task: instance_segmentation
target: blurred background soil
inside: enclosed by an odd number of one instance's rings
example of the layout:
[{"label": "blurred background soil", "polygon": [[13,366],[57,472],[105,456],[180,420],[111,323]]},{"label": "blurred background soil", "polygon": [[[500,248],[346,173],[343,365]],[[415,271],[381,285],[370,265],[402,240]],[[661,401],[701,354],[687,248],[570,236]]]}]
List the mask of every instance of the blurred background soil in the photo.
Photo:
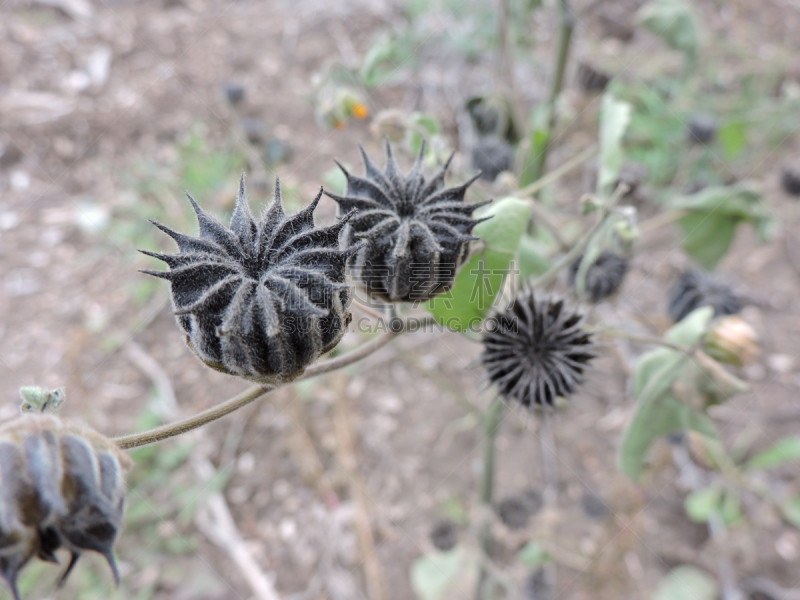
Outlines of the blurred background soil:
[{"label": "blurred background soil", "polygon": [[[358,141],[380,159],[382,142],[365,120],[326,130],[314,116],[312,75],[332,58],[356,61],[382,31],[401,28],[410,9],[403,2],[292,0],[36,0],[6,0],[0,14],[0,418],[15,415],[20,385],[66,386],[65,414],[112,435],[156,425],[165,416],[163,374],[168,376],[180,414],[201,410],[244,389],[245,384],[203,367],[188,351],[170,313],[168,285],[137,272],[155,265],[135,248],[172,250],[147,221],[151,217],[183,231],[195,231],[184,188],[217,215],[230,211],[241,171],[247,172],[251,203],[256,211],[271,198],[272,177],[278,175],[294,210],[310,202],[336,158],[359,171]],[[253,598],[253,593],[232,556],[201,531],[208,498],[222,492],[247,551],[285,599],[374,599],[367,582],[377,572],[386,600],[412,600],[408,572],[411,561],[432,548],[428,531],[445,515],[460,521],[459,534],[466,540],[477,517],[482,432],[464,404],[487,406],[492,396],[475,364],[480,346],[450,332],[407,335],[348,371],[287,388],[191,436],[135,452],[127,529],[118,546],[123,584],[115,591],[101,559],[85,557],[65,589],[55,593],[56,569],[31,565],[22,579],[28,597],[198,599]],[[705,528],[687,520],[671,460],[657,461],[644,485],[633,485],[614,469],[615,443],[632,406],[618,353],[609,351],[554,423],[559,456],[560,505],[539,512],[518,532],[495,522],[497,561],[520,586],[528,573],[513,557],[529,540],[538,540],[559,562],[557,586],[548,599],[644,599],[670,567],[686,562],[715,570],[714,549]],[[712,411],[727,441],[749,436],[756,449],[799,428],[800,420],[800,206],[779,189],[779,167],[797,154],[797,131],[730,175],[755,180],[783,228],[770,244],[759,247],[745,228],[719,270],[750,301],[744,315],[758,330],[763,351],[756,364],[740,371],[753,390]],[[415,21],[432,39],[366,100],[371,116],[390,107],[436,114],[457,154],[453,181],[467,173],[469,134],[463,128],[463,102],[471,94],[496,84],[495,56],[459,52],[456,43],[472,32],[454,10],[432,9]],[[743,73],[787,69],[800,50],[800,7],[788,0],[693,2],[706,26],[707,44],[732,50],[711,64],[733,83]],[[550,157],[551,169],[595,140],[597,99],[583,96],[573,77],[578,57],[599,57],[634,80],[662,67],[668,51],[656,39],[640,33],[628,46],[603,37],[594,6],[575,0],[579,20],[565,97],[575,111]],[[603,314],[618,324],[635,323],[656,335],[667,328],[665,293],[687,261],[669,227],[644,239],[622,292]],[[772,510],[755,507],[747,523],[731,531],[730,549],[739,576],[766,575],[785,587],[800,586],[800,535]],[[496,498],[543,488],[536,419],[508,410],[500,430]],[[555,9],[537,9],[528,26],[536,33],[536,46],[515,63],[520,101],[528,108],[545,97],[557,27]],[[253,135],[290,156],[255,174],[246,153],[262,150],[246,141],[245,117],[258,124]],[[583,189],[579,170],[555,185],[555,202],[575,214]],[[225,100],[224,85],[242,83],[246,96],[235,112]],[[335,203],[323,199],[316,220],[332,223]],[[630,16],[638,3],[608,1],[599,3]],[[210,479],[197,468],[198,455],[214,468]],[[374,553],[364,552],[364,530],[374,539]],[[350,332],[342,344],[352,348],[361,338]],[[800,493],[796,467],[786,480]],[[633,356],[644,347],[622,347]]]}]

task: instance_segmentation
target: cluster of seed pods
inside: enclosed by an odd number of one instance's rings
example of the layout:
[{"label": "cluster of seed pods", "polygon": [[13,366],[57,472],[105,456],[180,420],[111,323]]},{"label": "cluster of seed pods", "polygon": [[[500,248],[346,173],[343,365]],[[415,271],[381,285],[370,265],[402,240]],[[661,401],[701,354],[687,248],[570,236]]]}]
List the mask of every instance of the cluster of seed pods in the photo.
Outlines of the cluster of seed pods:
[{"label": "cluster of seed pods", "polygon": [[113,546],[122,527],[125,495],[125,476],[131,460],[111,441],[88,428],[70,425],[53,415],[28,413],[0,425],[0,573],[7,583],[15,600],[20,599],[16,580],[23,567],[34,557],[58,564],[56,551],[64,547],[70,554],[70,560],[58,583],[62,585],[84,550],[99,552],[108,561],[116,582],[120,578],[113,555]]}]

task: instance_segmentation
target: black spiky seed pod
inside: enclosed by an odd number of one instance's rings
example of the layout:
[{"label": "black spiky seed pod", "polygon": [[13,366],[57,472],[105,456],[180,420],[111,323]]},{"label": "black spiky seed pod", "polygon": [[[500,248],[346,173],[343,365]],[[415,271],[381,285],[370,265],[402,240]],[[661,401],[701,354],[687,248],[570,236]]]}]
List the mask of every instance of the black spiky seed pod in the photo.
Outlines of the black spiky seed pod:
[{"label": "black spiky seed pod", "polygon": [[513,165],[514,153],[510,144],[504,140],[494,136],[481,138],[473,149],[472,154],[472,164],[473,168],[481,172],[480,178],[487,181],[494,181],[500,173],[511,170]]},{"label": "black spiky seed pod", "polygon": [[478,176],[457,187],[444,188],[445,174],[452,158],[428,181],[422,173],[423,143],[411,172],[405,177],[400,174],[387,140],[386,146],[387,164],[383,173],[374,165],[359,145],[366,168],[365,178],[354,176],[339,164],[347,179],[347,188],[344,197],[327,193],[345,212],[357,209],[358,213],[344,230],[343,243],[350,244],[357,240],[367,240],[367,244],[358,251],[352,266],[355,281],[373,295],[386,301],[424,301],[449,288],[453,283],[457,270],[467,259],[470,241],[477,239],[469,234],[479,221],[471,218],[473,211],[486,203],[468,204],[464,202],[466,189]]},{"label": "black spiky seed pod", "polygon": [[564,300],[553,298],[537,300],[532,289],[524,289],[515,298],[511,307],[491,320],[483,339],[483,351],[480,358],[491,382],[497,385],[501,396],[507,400],[515,400],[526,407],[554,405],[556,397],[570,395],[583,380],[583,374],[589,361],[593,358],[591,334],[582,328],[582,315],[565,304]]},{"label": "black spiky seed pod", "polygon": [[451,519],[443,518],[434,523],[429,535],[431,541],[435,548],[441,551],[445,552],[453,549],[457,543],[458,533],[457,526]]},{"label": "black spiky seed pod", "polygon": [[727,285],[700,271],[690,269],[681,273],[677,282],[671,289],[667,298],[667,310],[672,321],[676,323],[698,308],[708,305],[713,307],[715,316],[729,315],[738,313],[742,307],[740,300]]},{"label": "black spiky seed pod", "polygon": [[781,174],[781,186],[786,193],[793,196],[800,196],[800,170],[788,165],[783,167]]},{"label": "black spiky seed pod", "polygon": [[713,141],[715,137],[717,129],[717,121],[713,116],[705,114],[696,114],[690,118],[687,125],[689,141],[696,144],[707,144]]},{"label": "black spiky seed pod", "polygon": [[[609,251],[603,251],[594,262],[587,268],[585,280],[585,290],[589,300],[593,303],[599,302],[615,294],[621,286],[628,269],[628,260],[619,255]],[[581,256],[570,265],[568,273],[568,281],[570,286],[574,288],[576,278],[583,256]]]},{"label": "black spiky seed pod", "polygon": [[0,426],[0,573],[7,583],[15,600],[19,600],[17,578],[22,568],[34,557],[49,562],[58,563],[55,552],[64,546],[72,556],[58,584],[63,584],[84,550],[99,552],[107,561],[117,583],[119,576],[112,549],[123,524],[125,497],[125,474],[130,466],[130,459],[111,441],[91,429],[66,424],[54,416],[38,413],[27,413]]},{"label": "black spiky seed pod", "polygon": [[322,190],[309,206],[293,215],[285,216],[277,181],[274,200],[257,223],[253,217],[245,197],[243,177],[229,229],[206,213],[189,197],[199,222],[199,237],[186,236],[157,223],[155,225],[174,239],[180,252],[172,255],[144,252],[165,262],[171,269],[167,272],[144,271],[170,281],[173,305],[178,323],[186,334],[187,344],[207,366],[232,375],[263,383],[287,382],[299,376],[310,363],[335,347],[343,335],[351,317],[347,310],[351,291],[346,282],[346,262],[359,247],[346,245],[344,249],[339,248],[340,232],[353,214],[347,214],[335,225],[321,228],[314,225],[313,213],[321,197]]}]

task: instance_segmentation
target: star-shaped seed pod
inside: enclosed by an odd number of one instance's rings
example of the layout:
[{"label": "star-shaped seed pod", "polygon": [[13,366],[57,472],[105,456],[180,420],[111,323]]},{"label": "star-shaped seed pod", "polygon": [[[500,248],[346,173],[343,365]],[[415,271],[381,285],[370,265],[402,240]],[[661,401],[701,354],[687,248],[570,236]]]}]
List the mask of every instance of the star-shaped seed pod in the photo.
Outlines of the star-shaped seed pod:
[{"label": "star-shaped seed pod", "polygon": [[490,320],[488,329],[483,338],[483,349],[480,358],[491,383],[497,385],[500,396],[507,400],[514,400],[528,408],[548,405],[553,406],[557,397],[565,397],[574,392],[583,379],[584,370],[593,358],[591,334],[582,328],[583,315],[567,306],[563,299],[551,298],[537,300],[532,289],[524,289],[518,294],[510,308]]},{"label": "star-shaped seed pod", "polygon": [[387,163],[384,171],[380,171],[360,148],[366,169],[365,177],[354,176],[337,162],[347,178],[347,187],[344,197],[328,193],[344,213],[357,208],[358,212],[345,229],[343,239],[346,245],[358,240],[367,240],[367,244],[357,252],[353,265],[354,279],[372,295],[389,302],[427,300],[452,286],[457,270],[468,257],[470,241],[478,239],[470,235],[473,228],[480,220],[471,218],[472,212],[487,203],[470,204],[463,202],[467,188],[478,176],[457,187],[444,188],[445,175],[452,158],[429,180],[422,174],[423,143],[413,168],[408,175],[402,176],[386,142]]},{"label": "star-shaped seed pod", "polygon": [[347,214],[332,227],[316,227],[312,215],[322,195],[322,190],[307,208],[288,216],[284,213],[277,181],[274,200],[257,222],[252,215],[245,197],[243,176],[229,229],[204,212],[189,195],[199,223],[199,237],[184,235],[158,223],[153,223],[177,242],[178,254],[144,253],[164,261],[171,269],[166,272],[144,271],[170,281],[174,311],[179,325],[185,331],[187,344],[206,365],[223,372],[262,383],[285,383],[299,376],[308,365],[337,345],[352,317],[347,309],[350,299],[350,289],[346,282],[346,263],[359,246],[346,244],[342,250],[339,244],[340,233],[354,213]]},{"label": "star-shaped seed pod", "polygon": [[59,582],[63,584],[84,550],[97,551],[106,559],[118,584],[119,575],[113,553],[113,546],[123,525],[125,497],[125,475],[130,466],[130,459],[111,441],[88,428],[66,424],[55,416],[39,413],[26,413],[0,427],[0,574],[7,583],[15,600],[20,599],[16,580],[22,568],[35,556],[47,562],[59,563],[55,552],[62,547],[70,551],[71,559]]},{"label": "star-shaped seed pod", "polygon": [[678,280],[669,292],[667,299],[667,311],[673,322],[677,323],[697,308],[708,305],[713,307],[715,316],[731,315],[740,312],[742,307],[740,299],[736,296],[729,286],[700,271],[690,269],[682,272]]}]

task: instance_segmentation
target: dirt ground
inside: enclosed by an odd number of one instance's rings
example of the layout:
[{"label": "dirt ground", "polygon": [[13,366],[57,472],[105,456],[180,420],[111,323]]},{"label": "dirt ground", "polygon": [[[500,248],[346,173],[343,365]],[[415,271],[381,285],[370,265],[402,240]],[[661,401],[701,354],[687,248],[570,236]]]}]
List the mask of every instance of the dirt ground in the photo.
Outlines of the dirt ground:
[{"label": "dirt ground", "polygon": [[[366,50],[377,32],[403,21],[402,5],[374,1],[194,0],[5,0],[0,9],[0,419],[16,414],[20,385],[66,386],[64,414],[112,435],[135,431],[166,415],[158,376],[168,374],[180,414],[194,413],[244,389],[245,384],[203,367],[188,351],[171,315],[167,284],[149,282],[136,270],[155,266],[135,249],[170,249],[167,241],[149,232],[148,217],[192,232],[181,176],[170,179],[191,136],[200,137],[207,148],[235,154],[243,136],[221,90],[224,83],[242,82],[247,94],[240,113],[261,119],[277,139],[292,146],[292,158],[272,171],[304,204],[310,201],[336,159],[358,166],[357,141],[377,155],[381,145],[366,121],[349,123],[342,131],[322,129],[313,115],[311,75],[334,55],[346,62]],[[64,591],[53,592],[56,569],[32,567],[23,582],[31,597],[217,599],[255,597],[237,560],[201,530],[209,496],[222,491],[246,550],[284,599],[379,599],[368,583],[378,577],[387,600],[414,599],[407,572],[413,560],[432,549],[428,531],[445,514],[461,513],[476,523],[483,434],[462,404],[488,405],[492,396],[474,362],[481,348],[454,333],[407,335],[348,371],[284,389],[191,437],[135,455],[128,528],[118,547],[123,582],[115,597],[102,561],[87,556]],[[715,572],[717,552],[704,527],[687,520],[675,469],[665,457],[642,485],[633,485],[614,469],[615,445],[632,405],[618,354],[609,350],[597,364],[587,383],[555,420],[560,491],[558,507],[541,510],[518,532],[494,522],[496,560],[520,586],[528,573],[513,556],[529,540],[539,540],[560,564],[550,599],[642,599],[675,564],[697,564]],[[762,353],[757,363],[740,372],[753,389],[713,413],[726,441],[748,436],[759,449],[780,436],[798,432],[800,421],[800,209],[778,186],[779,166],[799,148],[796,135],[736,176],[756,181],[783,227],[773,243],[759,247],[745,227],[719,269],[750,302],[744,314],[760,333]],[[469,62],[443,47],[423,47],[415,69],[377,89],[367,101],[373,114],[386,107],[437,114],[455,148],[469,143],[453,110],[472,92],[490,87],[496,75],[491,59]],[[800,52],[800,8],[786,1],[720,3],[697,1],[711,40],[728,39],[765,60]],[[602,316],[655,335],[668,327],[662,299],[678,271],[690,263],[666,227],[637,253],[622,293]],[[800,586],[800,535],[774,511],[746,500],[749,521],[731,531],[728,549],[738,576],[763,575],[788,588]],[[537,420],[509,410],[500,428],[495,495],[499,499],[543,486]],[[529,107],[544,97],[556,27],[553,7],[536,12],[537,45],[529,60],[516,64],[521,100]],[[551,167],[568,159],[596,135],[579,116],[551,157]],[[197,200],[219,214],[230,208],[242,160],[223,176],[223,187]],[[644,35],[624,50],[634,66],[626,76],[639,77],[637,55],[665,53]],[[598,48],[595,22],[588,18],[576,29],[576,55]],[[580,172],[555,186],[561,204],[575,208],[581,189]],[[458,33],[449,13],[433,11],[426,22],[431,31]],[[253,207],[268,200],[267,185],[250,174]],[[335,203],[323,200],[317,221],[332,222]],[[197,456],[210,460],[218,476],[203,479]],[[782,473],[784,482],[800,494],[797,468]],[[364,551],[364,531],[370,533],[375,553]],[[601,46],[611,60],[624,60],[613,47]],[[351,332],[342,343],[355,347],[360,337]],[[458,531],[464,540],[474,533],[466,523]],[[633,356],[644,348],[629,345],[620,350]],[[580,96],[570,76],[568,97]],[[467,168],[459,155],[455,170]]]}]

